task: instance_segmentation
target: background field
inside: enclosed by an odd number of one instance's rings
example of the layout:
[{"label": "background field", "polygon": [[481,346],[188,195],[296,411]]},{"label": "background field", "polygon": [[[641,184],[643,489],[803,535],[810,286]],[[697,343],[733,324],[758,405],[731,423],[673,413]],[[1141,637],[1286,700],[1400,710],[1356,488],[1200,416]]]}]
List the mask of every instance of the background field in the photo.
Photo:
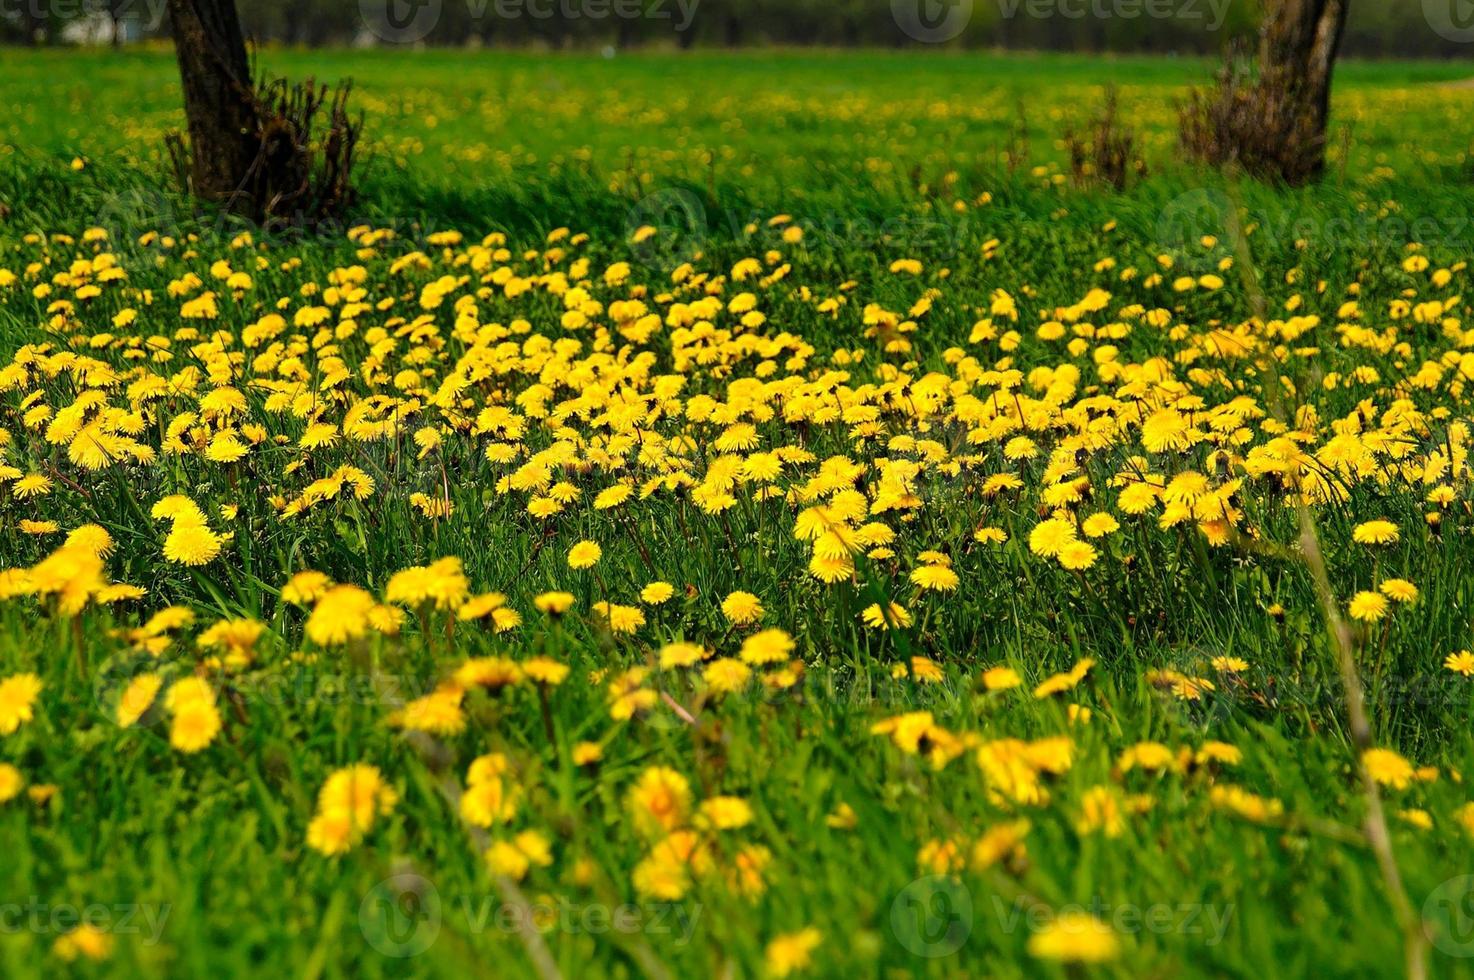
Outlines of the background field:
[{"label": "background field", "polygon": [[[354,79],[373,143],[365,189],[368,214],[476,223],[468,230],[522,223],[542,232],[565,222],[569,213],[622,220],[631,200],[675,184],[714,193],[719,204],[771,212],[796,207],[889,217],[920,199],[943,196],[940,179],[953,173],[963,189],[995,185],[1008,174],[1007,153],[1026,134],[1028,158],[1013,169],[1020,185],[1047,183],[1065,167],[1060,135],[1098,111],[1104,85],[1119,86],[1123,113],[1140,138],[1145,159],[1163,177],[1142,190],[1148,201],[1201,182],[1201,175],[1176,160],[1175,105],[1188,85],[1206,80],[1214,66],[1202,59],[907,53],[764,52],[555,56],[513,52],[270,52],[259,54],[261,70],[294,78]],[[0,50],[6,81],[0,137],[22,172],[83,155],[98,169],[74,182],[106,191],[122,182],[164,186],[162,133],[183,123],[176,72],[168,50],[100,55]],[[1446,195],[1465,188],[1470,144],[1460,124],[1471,94],[1454,84],[1471,76],[1470,65],[1456,62],[1347,63],[1340,69],[1332,159],[1338,179],[1310,198],[1379,194],[1430,214],[1441,214]],[[23,207],[71,206],[69,198],[22,193],[9,195]],[[1349,155],[1343,153],[1343,127],[1350,129]]]},{"label": "background field", "polygon": [[[354,665],[292,661],[300,626],[276,599],[287,575],[308,567],[379,591],[397,569],[453,553],[479,588],[503,590],[527,620],[511,637],[462,632],[455,653],[526,652],[550,644],[530,598],[549,588],[629,599],[656,576],[694,593],[632,640],[575,615],[550,643],[574,673],[552,700],[553,744],[531,691],[482,705],[458,740],[456,769],[493,746],[526,760],[535,823],[557,839],[558,862],[522,883],[536,904],[609,908],[639,900],[629,881],[642,846],[625,819],[626,788],[651,764],[685,771],[699,792],[744,795],[756,813],[751,835],[773,854],[760,897],[699,888],[675,912],[664,903],[631,932],[554,924],[544,939],[566,975],[761,975],[768,941],[811,925],[824,936],[811,968],[817,975],[1396,976],[1402,941],[1361,826],[1365,816],[1330,643],[1309,576],[1299,564],[1204,545],[1195,532],[1134,525],[1090,574],[1073,574],[1028,555],[1042,456],[1021,499],[984,504],[963,480],[940,482],[898,552],[947,546],[966,572],[959,592],[917,600],[917,630],[894,637],[859,624],[873,587],[906,589],[904,569],[835,589],[812,582],[786,506],[741,511],[728,526],[660,498],[625,528],[585,508],[550,532],[489,490],[498,477],[475,452],[442,469],[399,456],[375,501],[298,528],[277,522],[265,499],[206,466],[99,476],[86,494],[62,486],[43,508],[66,527],[99,520],[118,541],[112,576],[212,617],[260,616],[274,636],[269,678],[289,684],[287,697],[243,683],[248,714],[204,754],[179,757],[159,729],[119,729],[99,709],[101,687],[72,664],[107,664],[120,645],[100,612],[75,634],[21,602],[0,604],[0,676],[35,670],[48,686],[37,721],[0,744],[2,756],[61,791],[52,807],[0,807],[0,900],[127,906],[167,919],[155,935],[121,933],[110,960],[67,967],[85,974],[392,976],[532,975],[515,931],[475,918],[499,897],[455,816],[380,701],[324,696]],[[794,271],[761,299],[771,330],[793,330],[822,353],[869,346],[861,311],[870,303],[905,312],[925,287],[939,291],[906,359],[943,372],[1004,288],[1021,303],[1021,368],[1070,359],[1032,334],[1046,311],[1078,304],[1095,285],[1193,327],[1186,340],[1143,329],[1119,343],[1127,360],[1178,357],[1202,333],[1251,318],[1260,294],[1232,272],[1221,290],[1173,293],[1172,278],[1219,271],[1239,212],[1268,311],[1319,314],[1318,350],[1283,367],[1326,424],[1388,397],[1382,380],[1325,385],[1374,365],[1387,383],[1468,346],[1432,322],[1390,321],[1391,306],[1436,297],[1463,318],[1474,227],[1470,67],[1456,63],[1346,63],[1338,78],[1329,179],[1303,192],[1234,185],[1178,160],[1174,103],[1213,66],[1196,60],[808,52],[575,55],[265,51],[261,68],[294,77],[354,78],[369,137],[357,220],[400,234],[370,262],[376,298],[387,259],[424,247],[446,273],[453,259],[423,241],[433,231],[506,232],[513,261],[535,268],[554,228],[588,233],[593,270],[624,260],[653,296],[683,259],[716,273],[775,249]],[[1393,792],[1387,806],[1409,897],[1436,927],[1434,976],[1472,974],[1464,772],[1474,760],[1474,686],[1441,662],[1474,642],[1468,481],[1432,532],[1422,486],[1368,482],[1320,513],[1339,599],[1401,575],[1423,595],[1365,638],[1375,740],[1440,775]],[[88,227],[104,227],[134,286],[165,296],[170,280],[227,256],[240,226],[193,211],[168,188],[162,134],[183,121],[169,52],[0,53],[0,269],[66,268]],[[758,592],[809,668],[802,692],[731,699],[698,735],[670,714],[616,725],[589,671],[638,665],[673,635],[732,646],[714,602],[738,587]],[[938,771],[869,731],[875,722],[915,709],[984,739],[1074,737],[1076,761],[1032,820],[1027,856],[937,882],[935,841],[972,841],[1015,814],[983,790],[969,757]],[[316,791],[330,770],[359,760],[379,765],[404,798],[373,839],[332,861],[303,845]],[[201,573],[159,561],[158,532],[139,514],[167,491],[240,506],[241,549]],[[1149,173],[1121,195],[1071,179],[1061,133],[1093,114],[1113,82]],[[1121,752],[1141,741],[1196,747],[1214,739],[1244,754],[1224,779],[1283,804],[1262,824],[1205,804],[1215,772],[1120,772]],[[362,924],[380,883],[401,873],[432,880],[442,901],[437,941],[413,957],[382,956]],[[1115,924],[1123,951],[1100,967],[1059,967],[1029,957],[1030,918],[1076,904]],[[359,259],[356,243],[331,234],[268,236],[256,288],[266,304]],[[55,308],[28,283],[0,294],[0,356],[48,339]],[[55,924],[14,928],[0,915],[0,965],[8,977],[53,975]],[[1082,796],[1107,783],[1154,802],[1117,837],[1079,829]],[[1089,657],[1091,724],[1070,725],[1064,703],[1027,697],[1028,687]],[[413,684],[431,685],[452,658],[408,624],[407,639],[376,652]],[[1331,332],[1354,282],[1369,326],[1396,327],[1409,350],[1368,352]],[[35,504],[0,503],[0,568],[32,565],[58,543],[12,530]],[[488,318],[521,316],[557,336],[562,305],[541,295],[487,301]],[[1250,491],[1243,506],[1268,541],[1295,540],[1294,512]],[[1378,554],[1351,543],[1352,526],[1376,516],[1398,523],[1403,540]],[[873,455],[838,424],[804,432],[816,455]],[[582,537],[605,544],[600,582],[571,576],[563,556]],[[1462,388],[1418,395],[1445,429],[1468,412]],[[407,497],[444,485],[457,506],[450,520],[426,522]],[[1191,699],[1147,678],[1162,668],[1218,680]],[[600,740],[606,760],[596,777],[566,764],[569,745]],[[17,393],[4,392],[4,422],[37,461],[51,452],[18,426]],[[942,684],[892,676],[915,653],[942,665]],[[984,692],[982,668],[1015,665],[1025,690]],[[1410,242],[1453,282],[1441,292],[1405,264]],[[83,313],[88,332],[104,331],[124,300],[109,295]],[[166,255],[136,241],[147,230],[195,240]],[[137,329],[169,334],[182,323],[163,303]],[[221,325],[238,331],[266,308],[227,304]],[[969,543],[985,521],[1011,535],[997,552]],[[832,317],[801,292],[853,298]],[[1241,679],[1205,666],[1221,656],[1246,660]],[[806,233],[787,242],[769,220],[785,213]],[[656,248],[630,244],[642,224],[660,226]],[[1089,473],[1103,493],[1114,470],[1094,460]],[[894,272],[900,258],[922,263],[921,281]],[[852,830],[832,818],[842,802],[858,814]],[[919,935],[906,916],[938,905]]]}]

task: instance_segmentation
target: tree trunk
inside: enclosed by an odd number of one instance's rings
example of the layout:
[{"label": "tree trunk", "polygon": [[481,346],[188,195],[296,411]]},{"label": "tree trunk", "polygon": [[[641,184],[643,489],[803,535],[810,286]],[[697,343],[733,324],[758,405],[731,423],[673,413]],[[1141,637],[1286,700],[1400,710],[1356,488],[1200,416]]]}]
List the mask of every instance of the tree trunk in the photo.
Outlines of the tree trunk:
[{"label": "tree trunk", "polygon": [[634,48],[638,40],[637,27],[637,22],[634,18],[620,17],[618,22],[615,45],[617,50],[622,51]]},{"label": "tree trunk", "polygon": [[301,41],[303,32],[302,23],[302,7],[294,2],[287,5],[283,15],[283,42],[289,46],[297,46]]},{"label": "tree trunk", "polygon": [[44,43],[49,43],[48,18],[42,14],[37,6],[32,4],[24,4],[22,14],[25,46],[36,47]]},{"label": "tree trunk", "polygon": [[1272,0],[1266,11],[1260,39],[1260,70],[1265,77],[1295,80],[1301,111],[1305,113],[1312,132],[1318,135],[1323,145],[1329,119],[1332,76],[1347,22],[1349,0]]},{"label": "tree trunk", "polygon": [[194,195],[233,207],[250,205],[238,197],[260,147],[248,58],[234,0],[168,0],[191,145],[190,178]]}]

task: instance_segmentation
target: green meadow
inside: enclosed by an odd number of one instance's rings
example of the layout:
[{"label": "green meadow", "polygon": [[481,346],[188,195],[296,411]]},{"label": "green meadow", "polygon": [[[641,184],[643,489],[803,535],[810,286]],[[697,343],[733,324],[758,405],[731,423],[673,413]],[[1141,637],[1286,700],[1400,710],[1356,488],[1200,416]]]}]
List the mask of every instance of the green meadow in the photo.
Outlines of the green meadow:
[{"label": "green meadow", "polygon": [[[0,968],[6,976],[618,976],[1379,977],[1405,974],[1408,948],[1437,976],[1473,975],[1474,676],[1470,253],[1474,251],[1473,90],[1460,63],[1347,62],[1338,69],[1326,179],[1304,190],[1265,187],[1182,160],[1176,107],[1215,67],[1196,59],[798,51],[599,54],[259,51],[261,73],[352,84],[364,121],[357,204],[340,228],[264,231],[194,206],[176,189],[164,138],[184,123],[171,51],[0,51],[0,847]],[[1121,191],[1072,166],[1066,133],[1087,131],[1111,89],[1141,165]]]}]

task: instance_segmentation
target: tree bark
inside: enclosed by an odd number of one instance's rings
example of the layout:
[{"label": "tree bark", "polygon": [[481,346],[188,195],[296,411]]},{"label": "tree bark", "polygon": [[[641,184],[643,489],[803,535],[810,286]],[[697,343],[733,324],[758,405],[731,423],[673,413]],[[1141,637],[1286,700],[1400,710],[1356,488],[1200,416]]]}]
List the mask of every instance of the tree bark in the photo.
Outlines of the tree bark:
[{"label": "tree bark", "polygon": [[618,21],[616,37],[616,49],[622,51],[633,49],[636,45],[639,38],[637,22],[634,18],[620,17]]},{"label": "tree bark", "polygon": [[27,47],[34,47],[50,43],[49,18],[34,5],[25,3],[22,10],[24,37],[24,42]]},{"label": "tree bark", "polygon": [[1299,99],[1312,124],[1313,130],[1324,141],[1329,119],[1331,86],[1334,68],[1346,27],[1350,0],[1271,0],[1261,29],[1260,46],[1261,71],[1265,76],[1298,79]]},{"label": "tree bark", "polygon": [[168,0],[191,146],[191,182],[194,195],[233,207],[250,204],[237,197],[259,152],[258,123],[245,44],[234,0]]}]

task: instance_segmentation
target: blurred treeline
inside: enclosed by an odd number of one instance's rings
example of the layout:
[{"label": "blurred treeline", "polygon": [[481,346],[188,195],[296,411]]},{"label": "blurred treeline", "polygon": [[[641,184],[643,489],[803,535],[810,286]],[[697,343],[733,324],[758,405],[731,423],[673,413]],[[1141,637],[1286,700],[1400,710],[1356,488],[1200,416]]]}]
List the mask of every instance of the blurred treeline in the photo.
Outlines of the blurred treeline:
[{"label": "blurred treeline", "polygon": [[[1263,0],[236,0],[247,31],[257,42],[307,46],[368,45],[410,41],[421,44],[572,48],[792,46],[891,47],[922,45],[906,24],[966,23],[946,44],[952,47],[1097,52],[1217,53],[1237,38],[1252,37]],[[0,42],[124,44],[169,36],[165,0],[0,0]],[[1474,5],[1464,0],[1361,0],[1353,2],[1345,53],[1364,56],[1472,57],[1474,45],[1444,36],[1430,24],[1430,17],[1474,31]],[[1429,4],[1449,4],[1448,17],[1428,12]]]}]

